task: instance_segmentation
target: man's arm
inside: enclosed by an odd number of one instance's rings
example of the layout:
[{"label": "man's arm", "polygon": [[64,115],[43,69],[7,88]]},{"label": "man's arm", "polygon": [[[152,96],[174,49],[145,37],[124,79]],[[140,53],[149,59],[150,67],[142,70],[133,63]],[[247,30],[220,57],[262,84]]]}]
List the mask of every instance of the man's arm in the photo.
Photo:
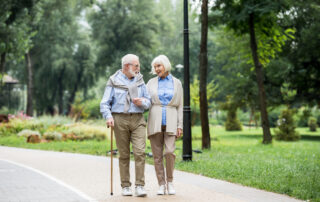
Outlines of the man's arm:
[{"label": "man's arm", "polygon": [[143,96],[141,96],[145,99],[142,100],[142,107],[146,110],[150,108],[151,102],[151,96],[150,96],[146,87],[146,85],[144,85],[142,86]]},{"label": "man's arm", "polygon": [[113,99],[114,91],[113,87],[109,86],[106,86],[103,97],[100,103],[100,111],[102,114],[104,119],[107,119],[105,120],[112,118],[111,109],[111,104]]}]

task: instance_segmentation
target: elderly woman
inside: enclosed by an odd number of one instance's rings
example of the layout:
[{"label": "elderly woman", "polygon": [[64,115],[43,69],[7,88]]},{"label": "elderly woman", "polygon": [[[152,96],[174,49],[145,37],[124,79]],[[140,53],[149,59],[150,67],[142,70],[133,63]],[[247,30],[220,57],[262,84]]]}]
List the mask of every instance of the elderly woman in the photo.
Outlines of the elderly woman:
[{"label": "elderly woman", "polygon": [[[173,179],[173,173],[175,161],[175,153],[174,155],[176,137],[177,139],[182,135],[183,121],[183,90],[181,82],[176,78],[170,74],[171,66],[169,59],[164,55],[160,55],[153,59],[151,64],[152,68],[152,73],[157,75],[157,77],[150,79],[147,85],[148,91],[151,97],[151,106],[149,112],[147,132],[148,132],[148,138],[150,139],[152,151],[154,159],[154,164],[159,186],[158,195],[164,195],[166,192],[166,184],[168,194],[173,195],[176,193],[172,183]],[[165,148],[166,171],[165,173],[163,162],[163,148]]]}]

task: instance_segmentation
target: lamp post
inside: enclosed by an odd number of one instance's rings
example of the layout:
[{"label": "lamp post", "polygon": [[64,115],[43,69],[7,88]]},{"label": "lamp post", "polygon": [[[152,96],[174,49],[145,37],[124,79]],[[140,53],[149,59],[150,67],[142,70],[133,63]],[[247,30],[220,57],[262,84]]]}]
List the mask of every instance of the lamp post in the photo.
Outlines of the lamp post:
[{"label": "lamp post", "polygon": [[191,118],[190,97],[190,90],[189,83],[190,85],[189,76],[189,41],[188,34],[189,36],[188,23],[188,1],[184,0],[184,105],[183,112],[184,110],[183,123],[183,153],[182,157],[184,161],[191,161],[192,159],[192,153],[191,134]]}]

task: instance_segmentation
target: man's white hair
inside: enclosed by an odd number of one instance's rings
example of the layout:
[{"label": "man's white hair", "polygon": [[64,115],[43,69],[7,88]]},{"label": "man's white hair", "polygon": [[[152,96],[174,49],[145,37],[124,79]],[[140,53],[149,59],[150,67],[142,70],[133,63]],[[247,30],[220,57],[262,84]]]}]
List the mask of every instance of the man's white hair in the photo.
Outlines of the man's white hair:
[{"label": "man's white hair", "polygon": [[160,55],[155,58],[153,60],[151,64],[151,70],[152,74],[156,74],[154,67],[155,64],[162,64],[164,67],[166,72],[170,72],[171,70],[171,64],[167,56],[163,55]]},{"label": "man's white hair", "polygon": [[128,54],[124,56],[123,56],[121,60],[122,66],[123,69],[127,63],[128,64],[134,61],[134,60],[138,60],[139,62],[139,57],[133,54]]}]

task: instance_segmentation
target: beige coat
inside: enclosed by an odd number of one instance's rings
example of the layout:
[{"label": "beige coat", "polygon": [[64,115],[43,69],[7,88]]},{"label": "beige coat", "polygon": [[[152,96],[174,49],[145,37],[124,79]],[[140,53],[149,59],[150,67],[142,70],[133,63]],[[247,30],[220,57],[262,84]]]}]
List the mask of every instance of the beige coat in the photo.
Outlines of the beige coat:
[{"label": "beige coat", "polygon": [[[166,107],[166,132],[173,134],[171,135],[176,135],[177,131],[177,128],[183,128],[183,90],[181,82],[176,78],[172,76],[174,85],[174,94],[171,101]],[[148,125],[147,130],[148,136],[161,132],[162,112],[162,106],[160,100],[158,96],[158,77],[150,79],[147,85],[148,92],[151,97],[151,106],[149,110]]]}]

